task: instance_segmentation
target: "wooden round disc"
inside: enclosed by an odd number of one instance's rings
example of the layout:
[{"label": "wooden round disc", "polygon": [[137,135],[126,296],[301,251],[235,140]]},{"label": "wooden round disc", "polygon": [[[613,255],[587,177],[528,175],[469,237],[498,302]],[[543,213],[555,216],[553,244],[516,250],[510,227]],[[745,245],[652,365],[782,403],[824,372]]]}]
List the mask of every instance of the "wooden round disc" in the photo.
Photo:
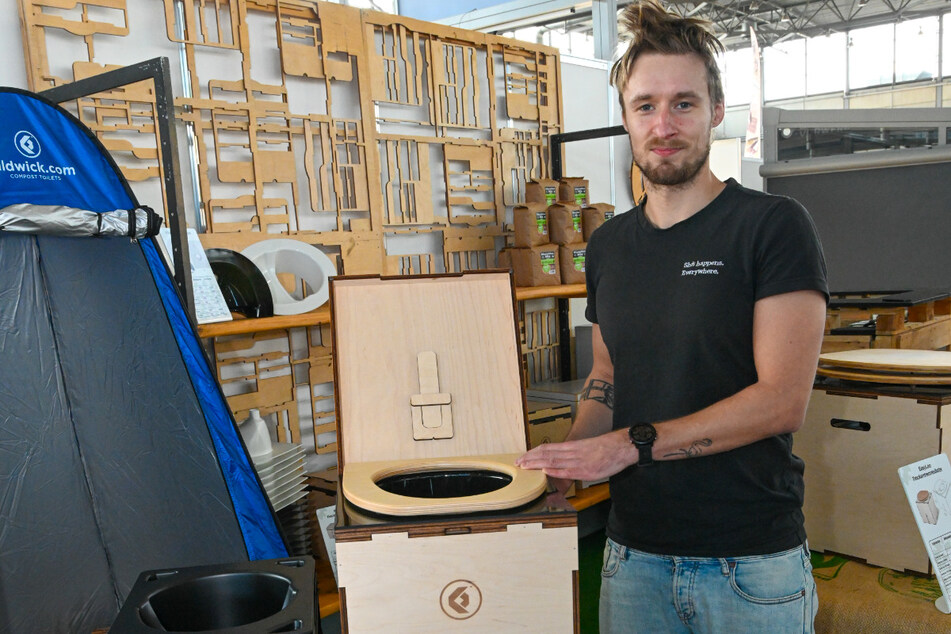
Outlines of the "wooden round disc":
[{"label": "wooden round disc", "polygon": [[862,382],[907,385],[951,385],[951,375],[900,374],[882,374],[872,372],[852,371],[827,367],[818,367],[817,374],[831,378]]},{"label": "wooden round disc", "polygon": [[853,368],[892,373],[908,373],[951,374],[951,351],[916,350],[908,349],[859,349],[821,354],[818,361],[821,366],[841,368]]}]

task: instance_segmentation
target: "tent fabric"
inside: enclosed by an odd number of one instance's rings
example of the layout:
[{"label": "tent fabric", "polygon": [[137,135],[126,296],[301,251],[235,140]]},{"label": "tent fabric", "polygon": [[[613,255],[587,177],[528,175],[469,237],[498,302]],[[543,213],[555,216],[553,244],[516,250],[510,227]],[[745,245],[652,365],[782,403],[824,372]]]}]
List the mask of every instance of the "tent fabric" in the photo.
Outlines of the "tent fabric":
[{"label": "tent fabric", "polygon": [[[273,512],[165,264],[151,238],[31,235],[0,230],[0,632],[81,632],[109,626],[141,570],[214,564],[287,556],[287,550]],[[139,207],[115,164],[92,134],[65,110],[23,90],[0,89],[0,210],[33,208],[21,215],[42,215],[43,207],[102,213]]]},{"label": "tent fabric", "polygon": [[[44,292],[36,242],[31,236],[0,236],[0,428],[0,632],[90,632],[92,622],[102,625],[118,603],[108,559],[96,526],[95,513],[82,468],[82,458],[70,422],[69,404],[58,367],[51,325],[35,308],[42,304]],[[54,605],[44,605],[41,600],[55,595]],[[86,615],[102,615],[90,622]],[[42,614],[46,608],[58,614]],[[88,588],[81,580],[90,580]]]},{"label": "tent fabric", "polygon": [[163,219],[150,208],[143,206],[128,210],[124,209],[105,212],[96,212],[64,206],[18,204],[0,208],[0,231],[48,235],[89,237],[124,236],[135,238],[143,238],[157,235]]}]

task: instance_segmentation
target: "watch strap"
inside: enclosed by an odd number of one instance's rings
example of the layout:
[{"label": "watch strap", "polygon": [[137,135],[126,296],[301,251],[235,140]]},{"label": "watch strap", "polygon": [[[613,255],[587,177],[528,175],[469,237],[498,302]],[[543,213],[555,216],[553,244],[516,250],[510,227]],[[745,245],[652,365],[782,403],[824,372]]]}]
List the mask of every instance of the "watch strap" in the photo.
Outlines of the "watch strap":
[{"label": "watch strap", "polygon": [[638,467],[649,466],[653,464],[652,451],[652,443],[648,444],[638,445]]},{"label": "watch strap", "polygon": [[652,424],[646,423],[638,423],[631,426],[628,430],[629,439],[638,449],[638,466],[648,466],[653,465],[652,448],[657,435],[656,429]]}]

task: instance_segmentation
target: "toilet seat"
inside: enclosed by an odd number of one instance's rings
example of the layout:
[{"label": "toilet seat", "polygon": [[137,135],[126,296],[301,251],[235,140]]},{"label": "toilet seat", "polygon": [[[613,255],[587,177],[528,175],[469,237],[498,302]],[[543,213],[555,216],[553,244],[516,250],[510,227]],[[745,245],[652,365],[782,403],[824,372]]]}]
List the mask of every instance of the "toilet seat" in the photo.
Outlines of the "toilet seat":
[{"label": "toilet seat", "polygon": [[[329,297],[329,278],[336,275],[336,268],[332,260],[318,248],[298,240],[282,238],[261,240],[247,247],[241,253],[255,264],[261,271],[268,285],[273,301],[273,311],[275,315],[294,315],[311,311],[326,303]],[[291,274],[305,282],[312,292],[302,299],[295,298],[286,290],[278,277],[279,274]]]},{"label": "toilet seat", "polygon": [[[359,507],[372,512],[396,516],[453,514],[510,509],[531,502],[547,489],[547,477],[543,471],[519,469],[514,462],[520,453],[480,456],[348,463],[343,474],[342,489],[347,500]],[[440,498],[426,498],[405,496],[384,491],[376,483],[386,477],[401,474],[434,471],[457,471],[474,469],[493,471],[512,477],[511,482],[497,490],[476,495]]]}]

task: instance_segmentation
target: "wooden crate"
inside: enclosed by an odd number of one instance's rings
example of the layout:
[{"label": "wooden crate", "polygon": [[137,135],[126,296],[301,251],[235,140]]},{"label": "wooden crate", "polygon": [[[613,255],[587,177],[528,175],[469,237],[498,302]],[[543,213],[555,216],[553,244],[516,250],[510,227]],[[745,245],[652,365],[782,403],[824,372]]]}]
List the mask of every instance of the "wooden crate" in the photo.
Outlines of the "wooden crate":
[{"label": "wooden crate", "polygon": [[826,325],[822,348],[823,353],[863,348],[900,348],[934,350],[943,349],[951,345],[951,299],[946,291],[925,291],[862,293],[833,295],[827,311]]},{"label": "wooden crate", "polygon": [[[345,632],[577,632],[577,516],[564,499],[558,507],[544,495],[544,474],[515,469],[512,484],[496,492],[431,500],[389,494],[385,503],[374,507],[377,469],[396,474],[449,470],[458,475],[462,465],[485,461],[491,471],[525,452],[528,446],[528,424],[512,275],[498,272],[472,272],[461,275],[389,278],[339,277],[331,283],[340,483],[335,534],[342,625]],[[502,491],[536,479],[542,487],[514,507]]]},{"label": "wooden crate", "polygon": [[869,563],[898,570],[929,572],[929,560],[897,474],[898,468],[942,451],[951,453],[951,438],[943,439],[943,429],[951,424],[951,390],[919,388],[915,390],[900,387],[862,388],[829,382],[814,388],[803,426],[794,436],[794,453],[805,461],[805,524],[810,547],[814,550],[834,552],[864,559]]},{"label": "wooden crate", "polygon": [[545,443],[562,442],[570,430],[572,423],[571,405],[563,402],[545,401],[528,399],[527,403],[528,409],[528,418],[530,434],[530,446],[535,447]]},{"label": "wooden crate", "polygon": [[449,519],[396,521],[365,515],[341,499],[335,532],[343,632],[362,633],[410,632],[423,634],[509,632],[578,633],[579,627],[577,608],[577,535],[576,514],[568,507],[549,507],[545,501],[514,514],[464,515]]}]

